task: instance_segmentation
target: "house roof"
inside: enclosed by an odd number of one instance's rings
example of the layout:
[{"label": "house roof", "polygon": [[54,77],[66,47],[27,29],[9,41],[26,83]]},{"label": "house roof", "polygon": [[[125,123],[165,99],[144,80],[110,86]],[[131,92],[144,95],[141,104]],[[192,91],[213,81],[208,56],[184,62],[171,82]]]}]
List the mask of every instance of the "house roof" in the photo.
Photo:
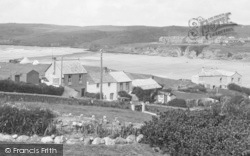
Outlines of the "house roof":
[{"label": "house roof", "polygon": [[17,73],[21,74],[24,73],[28,73],[30,71],[34,70],[38,72],[40,76],[44,76],[45,75],[45,71],[49,68],[50,64],[44,64],[32,65],[32,63],[25,64],[13,63],[0,62],[0,71],[5,71],[6,74],[6,71],[9,71],[9,73]]},{"label": "house roof", "polygon": [[[86,69],[83,67],[79,61],[63,61],[63,74],[76,74],[83,73],[87,73]],[[61,69],[61,61],[56,61],[56,66],[60,71]]]},{"label": "house roof", "polygon": [[161,86],[154,80],[150,78],[148,79],[136,79],[132,81],[132,84],[133,86],[142,88],[144,90],[154,89],[161,88]]},{"label": "house roof", "polygon": [[112,71],[114,72],[109,72],[112,77],[118,82],[129,82],[132,80],[122,71]]},{"label": "house roof", "polygon": [[232,76],[238,72],[234,72],[218,69],[204,69],[197,75],[200,76]]},{"label": "house roof", "polygon": [[[89,83],[93,83],[97,84],[95,83],[100,83],[100,72],[91,72],[87,74],[87,80]],[[105,73],[104,71],[103,75],[103,79],[102,77],[103,83],[115,83],[116,81],[109,73]]]},{"label": "house roof", "polygon": [[142,74],[135,73],[131,73],[125,72],[128,77],[132,80],[139,79],[148,79],[152,77],[152,75]]}]

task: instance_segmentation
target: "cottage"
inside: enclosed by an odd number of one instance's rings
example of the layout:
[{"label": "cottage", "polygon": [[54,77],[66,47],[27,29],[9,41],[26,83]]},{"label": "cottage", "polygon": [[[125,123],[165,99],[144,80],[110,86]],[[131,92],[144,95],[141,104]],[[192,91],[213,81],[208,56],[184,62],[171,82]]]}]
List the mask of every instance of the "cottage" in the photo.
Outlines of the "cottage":
[{"label": "cottage", "polygon": [[117,86],[117,92],[122,91],[124,91],[128,92],[128,93],[132,91],[132,80],[122,71],[112,71],[110,72],[109,72],[112,77],[116,80]]},{"label": "cottage", "polygon": [[86,90],[87,76],[87,72],[84,67],[83,67],[79,61],[62,61],[64,62],[54,60],[52,64],[50,66],[46,71],[45,76],[49,81],[52,85],[57,86],[61,85],[62,86],[66,86],[74,89],[81,95],[79,96],[84,96],[84,94]]},{"label": "cottage", "polygon": [[[102,91],[104,99],[109,100],[117,100],[118,93],[117,90],[117,83],[115,79],[107,72],[104,71],[103,73],[102,82]],[[87,77],[87,92],[92,93],[100,93],[100,72],[88,72]]]},{"label": "cottage", "polygon": [[228,84],[233,83],[238,84],[236,85],[241,85],[242,81],[242,75],[238,74],[240,73],[228,71],[216,69],[206,69],[202,68],[201,72],[197,75],[194,75],[192,78],[192,82],[199,84],[202,84],[207,88],[213,89],[217,87],[218,88],[226,89]]}]

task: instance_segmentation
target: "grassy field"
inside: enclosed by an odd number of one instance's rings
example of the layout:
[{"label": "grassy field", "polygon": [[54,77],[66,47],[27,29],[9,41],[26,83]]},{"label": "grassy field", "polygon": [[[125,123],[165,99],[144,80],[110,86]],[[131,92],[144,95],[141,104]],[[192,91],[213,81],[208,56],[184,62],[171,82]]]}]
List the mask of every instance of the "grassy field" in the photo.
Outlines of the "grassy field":
[{"label": "grassy field", "polygon": [[39,107],[48,108],[61,114],[67,114],[71,113],[74,116],[78,116],[82,114],[83,114],[84,117],[90,117],[94,114],[96,118],[101,118],[105,115],[106,116],[108,120],[112,120],[116,117],[118,117],[118,120],[122,122],[142,123],[143,122],[151,119],[151,115],[139,112],[134,112],[130,110],[126,109],[120,109],[108,107],[87,106],[69,105],[57,104],[49,105],[51,104],[41,103],[26,103],[28,102],[24,103],[23,104],[29,107]]},{"label": "grassy field", "polygon": [[153,149],[148,146],[150,145],[140,144],[133,144],[129,145],[120,145],[110,146],[108,147],[104,145],[98,146],[93,146],[73,145],[65,145],[64,148],[64,156],[157,156],[161,154],[159,153],[157,153],[152,150]]}]

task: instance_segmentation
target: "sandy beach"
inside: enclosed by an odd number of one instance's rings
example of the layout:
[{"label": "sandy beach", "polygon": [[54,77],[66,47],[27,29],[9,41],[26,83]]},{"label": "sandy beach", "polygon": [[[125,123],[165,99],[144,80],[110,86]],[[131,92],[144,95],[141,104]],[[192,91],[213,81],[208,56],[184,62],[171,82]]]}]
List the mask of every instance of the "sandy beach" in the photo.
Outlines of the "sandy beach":
[{"label": "sandy beach", "polygon": [[[114,69],[137,73],[151,74],[164,77],[175,79],[191,79],[192,76],[196,74],[200,71],[202,67],[211,68],[219,68],[225,70],[232,71],[236,71],[243,76],[243,85],[250,87],[250,62],[246,62],[222,60],[213,60],[195,59],[191,59],[184,57],[169,57],[153,56],[141,55],[125,54],[103,53],[103,62],[104,66]],[[87,65],[98,66],[100,65],[100,54],[92,52],[86,52],[84,53],[69,54],[63,58],[68,59],[79,59],[83,65]],[[42,57],[38,58],[35,58],[42,62],[50,63],[52,58],[46,57]]]}]

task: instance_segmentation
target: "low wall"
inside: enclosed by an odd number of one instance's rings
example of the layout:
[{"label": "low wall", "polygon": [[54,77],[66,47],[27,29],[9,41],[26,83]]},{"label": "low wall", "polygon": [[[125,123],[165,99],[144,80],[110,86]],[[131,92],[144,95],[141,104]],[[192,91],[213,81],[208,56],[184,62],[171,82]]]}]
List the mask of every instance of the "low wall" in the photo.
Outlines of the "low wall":
[{"label": "low wall", "polygon": [[24,102],[37,102],[53,104],[60,104],[79,105],[89,105],[105,107],[112,107],[116,108],[129,109],[130,107],[130,105],[125,104],[117,102],[118,101],[106,101],[96,100],[92,100],[89,98],[79,98],[81,99],[73,98],[69,98],[57,96],[48,95],[36,94],[19,93],[7,92],[0,92],[0,101],[5,102],[19,102],[17,101]]}]

